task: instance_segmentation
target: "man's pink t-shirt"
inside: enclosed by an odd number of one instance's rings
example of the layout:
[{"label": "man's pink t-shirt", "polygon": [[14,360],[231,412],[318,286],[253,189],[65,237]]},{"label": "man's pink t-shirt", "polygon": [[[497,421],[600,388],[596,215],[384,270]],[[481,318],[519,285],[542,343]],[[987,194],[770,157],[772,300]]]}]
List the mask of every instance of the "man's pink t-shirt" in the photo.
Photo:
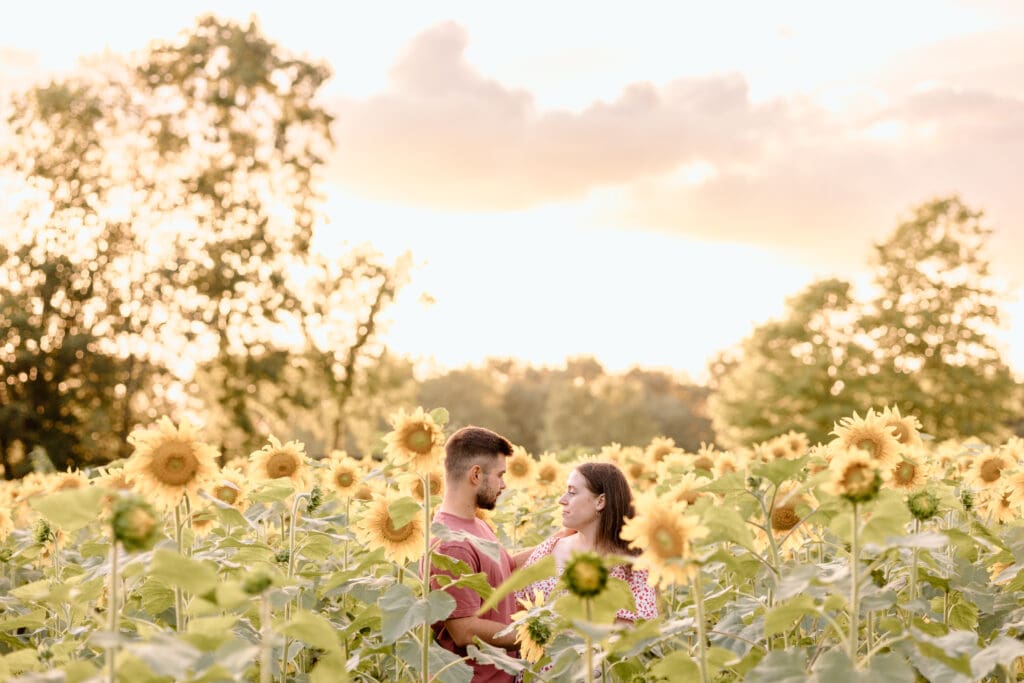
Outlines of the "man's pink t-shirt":
[{"label": "man's pink t-shirt", "polygon": [[[498,563],[480,550],[469,540],[452,540],[442,542],[435,548],[436,552],[464,562],[469,566],[472,573],[483,573],[492,587],[497,587],[513,573],[514,566],[511,558],[501,545]],[[497,538],[489,526],[478,518],[467,519],[443,512],[438,512],[434,519],[452,530],[465,532],[485,540],[497,543]],[[472,589],[467,587],[445,588],[456,601],[456,606],[448,619],[475,616],[482,603],[481,597]],[[515,677],[491,665],[479,664],[470,659],[474,670],[473,683],[511,683]],[[511,616],[515,609],[515,596],[510,594],[499,602],[495,608],[481,615],[481,618],[505,624],[511,624]],[[462,657],[467,655],[466,648],[458,647],[444,626],[444,621],[433,625],[435,635],[439,644],[446,649]],[[432,567],[431,575],[451,573]]]}]

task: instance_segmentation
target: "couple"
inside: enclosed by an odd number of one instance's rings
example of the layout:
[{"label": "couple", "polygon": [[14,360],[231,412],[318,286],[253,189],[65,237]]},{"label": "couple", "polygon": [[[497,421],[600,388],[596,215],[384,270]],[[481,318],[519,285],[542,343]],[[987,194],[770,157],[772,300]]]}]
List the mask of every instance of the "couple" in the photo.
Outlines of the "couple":
[{"label": "couple", "polygon": [[[465,562],[474,573],[483,572],[492,587],[497,587],[517,569],[553,554],[560,573],[572,553],[588,551],[603,554],[635,555],[619,536],[625,518],[633,514],[632,495],[621,470],[611,463],[583,463],[571,472],[564,495],[558,501],[563,507],[563,530],[536,547],[511,556],[502,548],[497,562],[478,550],[470,540],[443,541],[436,549],[440,553]],[[490,527],[476,516],[478,508],[492,510],[504,487],[505,460],[513,451],[508,440],[492,431],[478,427],[465,427],[454,433],[445,444],[446,485],[443,501],[433,521],[494,543],[497,539]],[[504,598],[494,609],[481,616],[475,616],[483,600],[472,588],[450,588],[445,590],[456,600],[456,607],[447,620],[433,626],[439,644],[460,656],[466,656],[466,647],[478,638],[489,644],[512,651],[516,646],[515,632],[499,635],[511,622],[511,614],[517,610],[516,596],[531,596],[539,589],[546,598],[555,587],[558,579],[550,578]],[[647,583],[647,572],[617,565],[609,575],[625,580],[632,588],[637,611],[620,610],[616,619],[629,623],[657,616],[655,592]],[[471,662],[474,670],[473,683],[494,682],[511,683],[515,678],[493,666]],[[435,568],[434,574],[447,573]]]}]

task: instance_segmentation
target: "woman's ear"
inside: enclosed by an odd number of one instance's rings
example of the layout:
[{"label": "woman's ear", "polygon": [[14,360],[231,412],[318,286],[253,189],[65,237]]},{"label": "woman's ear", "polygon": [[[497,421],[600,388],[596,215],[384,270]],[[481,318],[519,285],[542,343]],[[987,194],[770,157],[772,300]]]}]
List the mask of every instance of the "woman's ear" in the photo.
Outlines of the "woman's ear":
[{"label": "woman's ear", "polygon": [[605,496],[606,495],[602,494],[597,497],[595,508],[599,511],[604,509],[606,500]]}]

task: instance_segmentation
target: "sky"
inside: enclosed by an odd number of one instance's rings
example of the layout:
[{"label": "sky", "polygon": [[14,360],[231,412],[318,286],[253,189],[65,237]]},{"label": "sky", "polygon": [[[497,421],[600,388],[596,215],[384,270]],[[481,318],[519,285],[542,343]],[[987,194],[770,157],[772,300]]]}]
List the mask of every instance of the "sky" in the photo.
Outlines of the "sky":
[{"label": "sky", "polygon": [[394,2],[358,3],[190,2],[170,3],[20,3],[7,9],[0,30],[0,89],[18,88],[46,74],[68,71],[84,56],[140,50],[152,39],[171,39],[206,11],[243,20],[256,16],[265,34],[292,53],[329,64],[335,74],[322,93],[324,105],[335,115],[336,153],[327,170],[325,221],[317,233],[316,248],[331,254],[367,241],[390,258],[411,250],[416,267],[389,314],[384,341],[435,370],[505,355],[550,365],[587,353],[615,372],[635,365],[671,369],[701,381],[710,358],[784,310],[784,300],[817,278],[835,276],[865,285],[872,243],[885,238],[916,204],[953,193],[986,214],[994,276],[1008,298],[997,342],[1019,375],[1024,370],[1024,218],[1024,194],[1018,190],[1024,147],[1024,4],[1013,0],[705,2]]}]

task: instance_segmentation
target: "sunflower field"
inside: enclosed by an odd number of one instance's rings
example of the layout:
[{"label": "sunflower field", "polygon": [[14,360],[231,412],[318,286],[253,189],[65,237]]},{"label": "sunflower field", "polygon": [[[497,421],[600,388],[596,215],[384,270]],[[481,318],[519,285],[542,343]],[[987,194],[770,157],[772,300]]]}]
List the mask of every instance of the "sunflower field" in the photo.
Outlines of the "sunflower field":
[{"label": "sunflower field", "polygon": [[[841,419],[828,443],[814,445],[794,431],[743,450],[686,452],[665,438],[640,447],[611,444],[581,459],[616,462],[626,474],[636,495],[636,513],[623,532],[641,552],[633,560],[658,588],[659,618],[625,628],[613,622],[616,611],[633,600],[627,586],[599,569],[623,558],[575,557],[549,602],[525,600],[513,623],[523,659],[483,643],[469,647],[470,655],[530,681],[1018,681],[1024,660],[1024,560],[1024,443],[937,442],[920,433],[916,419],[889,408]],[[396,414],[381,460],[356,460],[341,452],[313,461],[299,442],[272,439],[248,457],[219,466],[217,450],[203,442],[201,430],[163,418],[153,429],[132,433],[130,458],[96,470],[31,475],[0,488],[0,679],[15,681],[426,681],[469,683],[469,664],[434,643],[430,625],[450,615],[455,601],[441,588],[454,584],[475,588],[486,605],[555,572],[545,561],[518,572],[497,589],[459,563],[428,549],[452,532],[428,523],[442,496],[445,410]],[[485,518],[509,551],[531,547],[560,529],[557,501],[577,456],[516,450],[507,462],[506,490]],[[450,573],[436,587],[422,579],[424,562]]]}]

